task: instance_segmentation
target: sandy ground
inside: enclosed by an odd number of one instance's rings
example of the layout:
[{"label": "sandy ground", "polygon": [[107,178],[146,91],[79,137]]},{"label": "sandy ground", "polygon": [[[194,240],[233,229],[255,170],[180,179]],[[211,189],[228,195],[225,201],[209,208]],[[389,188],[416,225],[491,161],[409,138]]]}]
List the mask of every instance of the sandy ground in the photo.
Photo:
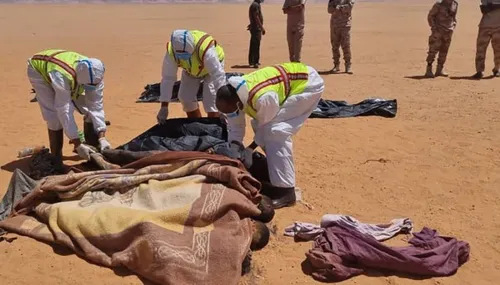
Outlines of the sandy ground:
[{"label": "sandy ground", "polygon": [[[413,1],[419,3],[358,3],[355,8],[352,42],[354,75],[327,75],[324,98],[346,100],[353,103],[372,96],[398,99],[399,111],[396,119],[372,117],[323,120],[310,119],[294,140],[298,185],[303,189],[305,198],[315,208],[311,210],[301,205],[278,211],[275,221],[277,232],[266,249],[254,255],[255,265],[252,277],[241,281],[248,284],[315,284],[314,280],[302,272],[301,264],[311,243],[296,243],[282,234],[284,227],[297,220],[317,223],[324,213],[347,213],[365,222],[385,222],[397,217],[411,217],[419,230],[424,226],[435,228],[441,233],[469,241],[471,248],[471,259],[453,277],[418,280],[393,276],[359,276],[342,284],[443,284],[466,285],[498,284],[500,277],[500,210],[499,176],[500,120],[497,109],[500,104],[499,79],[476,81],[457,78],[421,80],[406,77],[423,75],[429,31],[426,20],[432,1]],[[26,165],[15,161],[19,148],[49,142],[37,103],[31,103],[25,61],[33,53],[46,48],[66,48],[101,58],[107,66],[105,100],[107,118],[113,123],[107,135],[115,146],[124,143],[154,124],[158,105],[134,103],[146,84],[159,81],[165,42],[173,28],[201,29],[214,35],[226,49],[227,65],[246,64],[249,36],[245,29],[247,22],[247,5],[0,5],[0,123],[0,166],[0,194],[6,190],[13,167]],[[143,284],[135,275],[92,265],[72,254],[58,254],[49,246],[21,236],[12,243],[0,242],[0,284]],[[448,58],[448,72],[456,78],[474,74],[475,41],[480,14],[476,1],[461,1],[457,28]],[[328,16],[325,4],[307,6],[303,61],[321,70],[331,69]],[[262,42],[262,65],[288,61],[285,33],[285,18],[278,5],[262,5],[267,33]],[[487,60],[487,76],[492,69],[492,52],[489,48]],[[174,106],[171,116],[184,116],[179,106]],[[65,144],[65,155],[72,156],[70,146]],[[396,243],[401,244],[405,237],[398,237]],[[368,161],[381,159],[387,163]]]}]

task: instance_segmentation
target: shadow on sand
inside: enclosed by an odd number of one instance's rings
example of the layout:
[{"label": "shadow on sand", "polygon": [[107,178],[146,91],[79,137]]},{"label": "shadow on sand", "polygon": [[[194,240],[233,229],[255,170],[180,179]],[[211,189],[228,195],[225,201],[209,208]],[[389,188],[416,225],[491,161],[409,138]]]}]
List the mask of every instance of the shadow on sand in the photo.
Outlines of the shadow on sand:
[{"label": "shadow on sand", "polygon": [[430,79],[434,79],[434,77],[427,77],[424,75],[414,75],[412,76],[405,76],[404,78],[417,80]]},{"label": "shadow on sand", "polygon": [[469,80],[476,81],[483,80],[487,79],[486,80],[495,78],[495,76],[491,75],[489,76],[483,77],[482,79],[478,79],[473,77],[474,76],[453,76],[449,78],[452,80]]},{"label": "shadow on sand", "polygon": [[235,65],[231,66],[231,68],[235,68],[246,69],[256,69],[256,68],[249,65]]}]

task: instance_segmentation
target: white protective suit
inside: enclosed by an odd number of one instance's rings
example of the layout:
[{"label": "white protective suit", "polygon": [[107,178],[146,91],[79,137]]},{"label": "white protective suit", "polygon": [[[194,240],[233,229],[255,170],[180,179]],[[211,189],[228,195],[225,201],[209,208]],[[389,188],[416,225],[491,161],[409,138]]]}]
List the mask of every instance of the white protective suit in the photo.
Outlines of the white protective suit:
[{"label": "white protective suit", "polygon": [[[203,78],[197,78],[191,75],[183,69],[178,97],[182,104],[184,112],[192,112],[199,108],[196,96],[198,92],[200,81],[203,80],[203,105],[206,112],[218,112],[215,102],[217,90],[221,87],[226,84],[226,78],[224,68],[224,61],[220,62],[214,45],[207,50],[203,60],[204,66],[209,74]],[[176,61],[169,55],[167,51],[164,57],[162,69],[162,78],[160,88],[161,92],[159,102],[171,102],[173,86],[177,78],[177,73],[178,67]],[[171,43],[174,50],[183,50],[184,46],[186,52],[193,54],[195,46],[194,38],[188,33],[184,41],[184,34],[185,30],[175,30],[172,34]]]},{"label": "white protective suit", "polygon": [[[263,148],[267,157],[269,169],[270,181],[273,186],[280,187],[295,187],[295,171],[293,159],[292,142],[291,137],[297,133],[305,121],[316,107],[324,90],[324,82],[316,70],[308,66],[309,73],[307,86],[302,93],[288,97],[281,107],[279,104],[278,94],[273,91],[269,91],[263,94],[257,101],[255,105],[257,120],[253,119],[251,123],[255,134],[254,140],[256,144]],[[228,118],[228,141],[235,140],[241,142],[245,134],[246,121],[244,112],[240,111],[238,117]],[[240,88],[238,88],[244,77],[235,76],[229,78],[228,82],[235,88],[240,99],[246,105],[249,90],[245,84],[241,84]]]},{"label": "white protective suit", "polygon": [[[83,61],[78,63],[75,69],[77,76],[78,84],[83,84],[85,93],[76,100],[72,100],[71,95],[71,84],[69,80],[58,71],[53,71],[48,74],[52,83],[48,83],[43,79],[42,75],[35,70],[28,60],[27,75],[32,86],[36,93],[36,97],[40,107],[43,119],[47,122],[48,129],[55,131],[63,129],[66,135],[70,140],[79,138],[78,133],[78,128],[74,116],[74,110],[83,115],[85,122],[92,122],[96,133],[106,131],[105,116],[103,105],[103,97],[104,81],[102,80],[104,73],[104,66],[100,60],[89,58],[93,68],[89,68],[88,63]],[[92,79],[95,83],[100,80],[96,86],[89,86],[91,80],[89,72],[92,72]]]}]

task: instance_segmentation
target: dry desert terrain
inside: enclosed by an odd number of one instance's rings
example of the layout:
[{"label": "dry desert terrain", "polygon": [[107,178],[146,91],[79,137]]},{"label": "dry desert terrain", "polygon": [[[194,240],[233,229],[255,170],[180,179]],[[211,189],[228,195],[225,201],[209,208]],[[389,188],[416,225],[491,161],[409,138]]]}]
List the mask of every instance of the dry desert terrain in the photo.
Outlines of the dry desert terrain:
[{"label": "dry desert terrain", "polygon": [[[464,77],[474,74],[475,43],[480,16],[479,1],[460,1],[458,24],[449,53],[447,68],[452,78],[414,79],[424,73],[428,37],[427,14],[432,4],[429,0],[414,1],[358,2],[353,11],[352,45],[354,75],[324,75],[326,89],[323,98],[357,102],[369,97],[396,98],[399,105],[397,117],[392,119],[373,117],[308,120],[294,140],[298,185],[303,189],[304,199],[315,208],[309,209],[302,205],[278,210],[274,221],[277,231],[267,248],[254,254],[253,274],[243,279],[242,284],[318,284],[302,272],[301,265],[312,243],[297,243],[283,235],[283,228],[295,221],[318,222],[324,213],[349,214],[364,222],[384,223],[398,217],[410,217],[418,232],[424,225],[436,229],[442,234],[468,241],[471,247],[471,258],[454,276],[421,280],[394,276],[359,276],[341,284],[398,285],[476,285],[499,284],[500,276],[500,154],[500,79],[469,80]],[[91,4],[67,5],[45,4],[0,4],[0,166],[0,194],[5,193],[13,168],[27,166],[22,162],[15,162],[18,149],[37,144],[48,144],[47,132],[37,104],[31,102],[30,85],[26,75],[26,59],[34,53],[47,48],[69,49],[102,59],[106,65],[105,111],[111,123],[108,134],[111,143],[117,147],[156,123],[157,104],[135,104],[145,84],[158,82],[166,43],[172,30],[176,28],[198,29],[211,33],[225,48],[227,70],[248,72],[248,69],[230,69],[232,65],[247,63],[249,34],[246,30],[248,19],[248,4],[176,5]],[[19,237],[13,243],[0,242],[0,283],[8,285],[41,284],[143,284],[138,277],[126,271],[116,271],[90,264],[73,254],[55,251],[52,247],[25,237]],[[308,3],[302,61],[320,70],[332,68],[329,34],[329,15],[326,11],[326,3]],[[266,65],[288,61],[285,29],[286,21],[279,4],[265,3],[262,7],[267,31],[261,45],[261,64]],[[490,76],[493,62],[492,51],[488,49],[486,76]],[[184,116],[178,103],[170,116]],[[389,244],[404,244],[405,237],[400,235]],[[72,156],[70,145],[65,144],[64,154]],[[246,141],[252,140],[250,127]]]}]

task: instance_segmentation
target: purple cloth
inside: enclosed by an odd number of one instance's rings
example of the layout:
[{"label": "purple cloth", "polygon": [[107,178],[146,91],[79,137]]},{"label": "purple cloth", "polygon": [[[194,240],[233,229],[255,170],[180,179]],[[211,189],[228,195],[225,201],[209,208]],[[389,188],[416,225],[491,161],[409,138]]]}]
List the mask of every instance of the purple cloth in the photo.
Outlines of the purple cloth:
[{"label": "purple cloth", "polygon": [[381,243],[371,236],[359,232],[354,229],[335,222],[329,226],[321,235],[316,238],[313,248],[305,255],[312,267],[312,276],[316,279],[322,281],[341,281],[363,273],[365,269],[377,269],[430,277],[447,276],[455,273],[459,266],[468,261],[470,249],[469,244],[451,237],[440,237],[435,230],[424,227],[421,232],[417,233],[408,242],[412,245],[405,247],[389,247]]}]

